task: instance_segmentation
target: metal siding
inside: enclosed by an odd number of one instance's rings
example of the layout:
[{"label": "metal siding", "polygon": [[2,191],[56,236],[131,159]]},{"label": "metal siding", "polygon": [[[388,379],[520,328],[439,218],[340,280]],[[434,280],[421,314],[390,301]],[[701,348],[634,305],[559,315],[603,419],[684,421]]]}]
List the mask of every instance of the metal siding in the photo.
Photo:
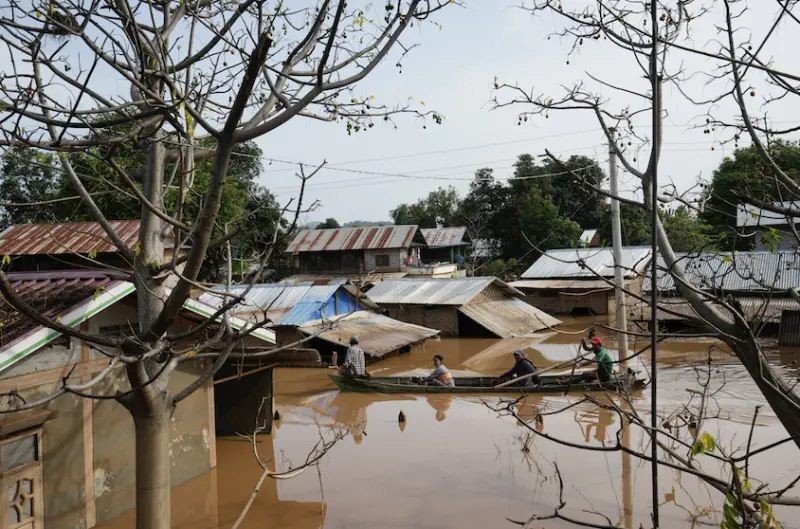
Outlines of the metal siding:
[{"label": "metal siding", "polygon": [[463,314],[501,338],[512,338],[526,336],[547,328],[559,325],[561,321],[523,301],[515,298],[505,299],[465,305],[457,309]]},{"label": "metal siding", "polygon": [[800,345],[800,310],[783,310],[780,325],[778,344],[782,345],[791,346],[796,346]]},{"label": "metal siding", "polygon": [[[521,279],[546,279],[588,277],[592,278],[603,277],[614,278],[614,262],[612,248],[580,248],[578,249],[565,249],[549,250],[521,275]],[[646,247],[624,247],[622,251],[622,265],[625,269],[625,278],[631,278],[642,272],[648,265],[650,257],[650,249]]]},{"label": "metal siding", "polygon": [[532,280],[521,280],[510,283],[510,286],[516,288],[548,290],[546,289],[567,290],[604,290],[613,289],[614,287],[602,279],[577,278],[573,279],[554,279]]},{"label": "metal siding", "polygon": [[[102,253],[117,252],[118,250],[98,223],[92,222],[74,222],[61,224],[24,224],[10,227],[0,237],[0,255],[48,255],[72,253],[85,254],[92,252]],[[126,246],[133,248],[138,243],[140,220],[110,221],[110,223]]]},{"label": "metal siding", "polygon": [[[348,346],[350,337],[354,335],[359,336],[359,345],[367,355],[378,358],[398,350],[403,347],[416,344],[439,334],[437,330],[398,321],[382,315],[366,311],[362,311],[336,320],[332,328],[321,333],[317,337],[332,343],[343,346]],[[313,323],[302,326],[299,330],[305,334],[310,335],[319,331],[321,323]]]},{"label": "metal siding", "polygon": [[[683,266],[687,278],[692,285],[703,290],[720,290],[737,292],[767,292],[773,290],[785,290],[797,287],[800,283],[800,255],[794,251],[788,252],[721,252],[694,254],[675,254]],[[659,291],[672,291],[676,289],[672,275],[668,273],[663,259],[659,256],[658,285]],[[643,283],[643,291],[651,291],[651,274],[646,273]]]},{"label": "metal siding", "polygon": [[[786,310],[800,310],[800,305],[793,298],[775,298],[741,297],[734,298],[741,304],[745,317],[751,321],[756,320],[769,323],[780,323],[782,312]],[[701,319],[686,300],[680,297],[665,297],[659,299],[658,321],[670,321],[693,320]],[[650,303],[639,301],[634,304],[629,312],[635,321],[650,321]],[[727,309],[717,306],[724,314],[728,314]]]},{"label": "metal siding", "polygon": [[499,279],[492,277],[478,277],[476,278],[450,278],[414,279],[410,278],[398,279],[385,279],[379,283],[368,292],[368,297],[377,304],[451,305],[455,306],[467,304],[490,285],[494,285],[503,290],[509,296],[522,296],[521,292],[511,287]]}]

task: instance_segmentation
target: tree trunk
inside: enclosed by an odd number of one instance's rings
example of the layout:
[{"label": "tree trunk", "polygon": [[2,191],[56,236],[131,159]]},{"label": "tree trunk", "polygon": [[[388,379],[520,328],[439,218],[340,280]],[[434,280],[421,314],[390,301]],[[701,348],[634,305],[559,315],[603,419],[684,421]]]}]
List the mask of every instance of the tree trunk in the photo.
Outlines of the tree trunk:
[{"label": "tree trunk", "polygon": [[796,445],[800,448],[800,399],[791,389],[765,360],[763,366],[760,360],[762,356],[757,344],[751,338],[736,344],[730,344],[738,358],[745,367],[779,420],[786,429],[789,435],[793,437]]},{"label": "tree trunk", "polygon": [[170,483],[170,457],[169,453],[170,435],[169,418],[166,405],[148,415],[134,415],[135,434],[136,480],[136,528],[141,529],[171,529]]}]

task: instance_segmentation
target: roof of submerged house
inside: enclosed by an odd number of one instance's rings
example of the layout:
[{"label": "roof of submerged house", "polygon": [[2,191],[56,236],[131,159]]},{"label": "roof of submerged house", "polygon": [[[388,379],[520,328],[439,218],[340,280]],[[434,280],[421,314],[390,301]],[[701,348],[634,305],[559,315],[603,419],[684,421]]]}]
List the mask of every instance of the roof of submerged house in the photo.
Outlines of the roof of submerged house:
[{"label": "roof of submerged house", "polygon": [[[60,224],[23,224],[11,226],[0,234],[0,255],[48,255],[74,253],[80,254],[117,252],[118,250],[101,226],[95,222],[71,222]],[[140,220],[109,221],[124,244],[131,248],[135,246],[138,240]]]},{"label": "roof of submerged house", "polygon": [[411,278],[393,279],[385,279],[372,288],[368,294],[370,299],[379,305],[385,304],[453,305],[458,306],[468,303],[490,286],[494,285],[510,296],[523,296],[523,293],[497,278],[493,277],[472,277],[470,278],[437,278],[415,279]]},{"label": "roof of submerged house", "polygon": [[425,245],[425,240],[417,225],[406,225],[402,226],[393,226],[354,228],[310,229],[300,231],[287,248],[286,253],[337,251],[350,251],[384,249],[398,249],[407,248],[413,245]]},{"label": "roof of submerged house", "polygon": [[[522,275],[522,279],[588,278],[607,277],[614,277],[614,260],[612,248],[572,248],[549,250],[528,268]],[[650,249],[646,247],[623,247],[622,252],[622,264],[625,278],[633,278],[648,265],[650,257]]]}]

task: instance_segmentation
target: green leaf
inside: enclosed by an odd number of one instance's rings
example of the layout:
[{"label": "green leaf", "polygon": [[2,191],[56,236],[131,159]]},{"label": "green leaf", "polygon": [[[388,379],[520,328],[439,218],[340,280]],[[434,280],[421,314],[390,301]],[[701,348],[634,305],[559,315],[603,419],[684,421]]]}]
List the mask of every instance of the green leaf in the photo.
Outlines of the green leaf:
[{"label": "green leaf", "polygon": [[737,512],[734,507],[726,503],[723,507],[723,513],[725,522],[727,529],[742,529],[741,525],[737,519],[739,516]]},{"label": "green leaf", "polygon": [[97,253],[96,249],[89,250],[88,257],[93,260],[96,259]]}]

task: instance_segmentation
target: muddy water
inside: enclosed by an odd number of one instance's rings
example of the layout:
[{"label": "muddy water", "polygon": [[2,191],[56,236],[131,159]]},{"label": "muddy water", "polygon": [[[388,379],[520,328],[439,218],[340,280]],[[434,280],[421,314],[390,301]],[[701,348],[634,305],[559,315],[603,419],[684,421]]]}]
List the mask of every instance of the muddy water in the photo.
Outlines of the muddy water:
[{"label": "muddy water", "polygon": [[[324,370],[290,369],[276,372],[276,405],[283,417],[271,435],[259,438],[256,449],[275,468],[286,469],[300,465],[319,437],[348,432],[319,465],[291,480],[266,482],[242,527],[277,527],[294,529],[395,527],[399,528],[514,527],[506,519],[527,520],[532,514],[549,515],[558,502],[559,488],[554,473],[556,463],[563,479],[564,515],[596,523],[608,523],[591,512],[601,512],[617,527],[647,527],[651,501],[650,464],[616,451],[601,451],[614,443],[619,426],[617,416],[585,403],[558,414],[545,416],[537,430],[580,446],[601,449],[589,451],[566,447],[530,433],[524,425],[491,409],[499,400],[476,397],[363,395],[337,392]],[[729,450],[746,445],[753,409],[764,401],[742,368],[713,341],[665,343],[660,350],[659,409],[669,411],[687,400],[687,389],[696,385],[696,374],[690,364],[703,362],[711,351],[717,385],[724,384],[713,400],[712,410],[721,416],[703,426]],[[218,469],[174,490],[174,527],[230,528],[260,475],[251,444],[240,439],[218,439]],[[424,348],[377,364],[372,370],[381,374],[429,371],[431,354],[442,354],[451,371],[498,373],[510,366],[514,348],[524,348],[540,368],[575,356],[577,335],[545,335],[532,340],[487,340],[447,339],[428,343]],[[663,528],[719,526],[722,496],[693,477],[661,467],[659,497]],[[800,463],[795,446],[788,444],[753,459],[750,469],[756,480],[783,486],[800,474]],[[535,411],[552,412],[576,401],[580,396],[535,395],[513,407],[522,417],[533,418]],[[764,446],[787,435],[768,409],[762,409],[753,436],[753,447]],[[800,508],[777,510],[785,528],[800,528]],[[647,451],[645,440],[635,431],[623,440],[630,448]],[[797,353],[785,351],[774,356],[791,370]],[[635,407],[645,413],[650,406],[647,394],[636,395]],[[541,520],[530,527],[573,527],[561,521]],[[566,328],[582,332],[589,322],[577,320]],[[719,468],[704,460],[703,469],[719,476]],[[401,410],[408,419],[404,424],[397,422]],[[633,363],[632,367],[644,371],[648,365]]]}]

